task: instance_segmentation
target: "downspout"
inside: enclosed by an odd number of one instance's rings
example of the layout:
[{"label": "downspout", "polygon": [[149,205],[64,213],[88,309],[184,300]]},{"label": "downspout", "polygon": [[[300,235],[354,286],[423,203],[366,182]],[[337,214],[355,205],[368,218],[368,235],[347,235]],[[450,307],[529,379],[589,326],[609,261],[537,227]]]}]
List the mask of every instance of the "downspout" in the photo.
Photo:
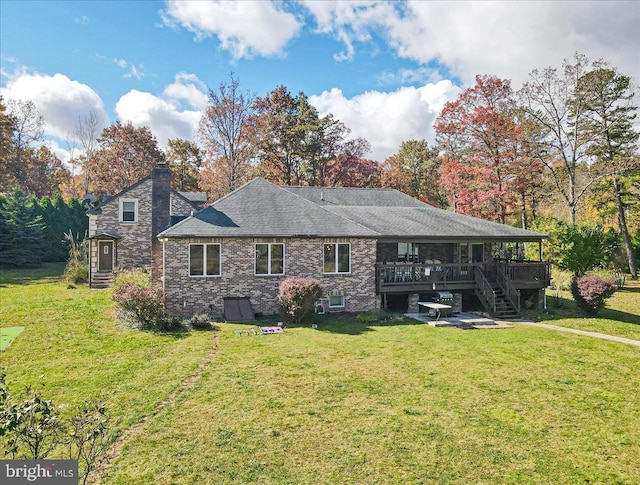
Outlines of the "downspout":
[{"label": "downspout", "polygon": [[89,250],[89,288],[92,288],[92,261],[93,257],[92,246],[92,239],[89,239],[90,243]]}]

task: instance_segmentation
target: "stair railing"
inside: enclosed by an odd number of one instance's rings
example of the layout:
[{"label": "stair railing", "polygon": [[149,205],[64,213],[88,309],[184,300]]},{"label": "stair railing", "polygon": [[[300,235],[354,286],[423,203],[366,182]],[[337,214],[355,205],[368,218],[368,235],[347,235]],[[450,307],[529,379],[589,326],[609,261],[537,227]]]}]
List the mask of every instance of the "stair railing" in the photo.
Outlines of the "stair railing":
[{"label": "stair railing", "polygon": [[520,313],[521,307],[520,296],[520,291],[514,288],[511,283],[510,279],[507,274],[507,263],[497,265],[496,277],[496,281],[500,287],[503,291],[506,297],[510,302],[518,313]]},{"label": "stair railing", "polygon": [[475,282],[478,290],[484,299],[492,313],[492,314],[496,314],[496,294],[491,285],[480,268],[481,267],[476,267],[474,272],[475,276]]}]

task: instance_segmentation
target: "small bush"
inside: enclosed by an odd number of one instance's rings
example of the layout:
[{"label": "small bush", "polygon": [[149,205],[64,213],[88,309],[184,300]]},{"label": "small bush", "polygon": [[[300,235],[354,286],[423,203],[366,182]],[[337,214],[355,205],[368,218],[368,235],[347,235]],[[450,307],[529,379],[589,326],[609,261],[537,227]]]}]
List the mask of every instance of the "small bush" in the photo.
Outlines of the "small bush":
[{"label": "small bush", "polygon": [[282,281],[279,288],[278,298],[280,305],[282,318],[287,325],[302,323],[305,319],[313,310],[314,303],[322,297],[322,288],[321,284],[317,279],[309,278],[297,278],[291,277]]},{"label": "small bush", "polygon": [[211,323],[207,314],[201,314],[197,315],[193,315],[189,321],[189,325],[194,329],[199,330],[206,330],[214,328]]},{"label": "small bush", "polygon": [[355,317],[357,321],[366,325],[372,325],[382,323],[393,319],[393,315],[384,309],[380,311],[368,311],[360,313]]},{"label": "small bush", "polygon": [[29,387],[26,388],[24,394],[15,399],[10,395],[5,382],[5,374],[0,374],[0,437],[4,438],[5,444],[5,454],[12,458],[43,459],[47,457],[59,443],[62,430],[62,424],[56,409],[52,401],[43,399],[41,393]]},{"label": "small bush", "polygon": [[151,286],[149,277],[128,273],[120,274],[115,280],[112,299],[117,304],[120,317],[133,327],[145,330],[166,331],[172,331],[180,327],[180,320],[165,316],[164,307],[164,296],[162,288],[158,286]]},{"label": "small bush", "polygon": [[590,316],[596,315],[599,310],[603,308],[605,304],[605,300],[613,295],[617,288],[616,284],[612,280],[604,279],[594,276],[588,275],[574,278],[571,285],[571,292],[578,308]]}]

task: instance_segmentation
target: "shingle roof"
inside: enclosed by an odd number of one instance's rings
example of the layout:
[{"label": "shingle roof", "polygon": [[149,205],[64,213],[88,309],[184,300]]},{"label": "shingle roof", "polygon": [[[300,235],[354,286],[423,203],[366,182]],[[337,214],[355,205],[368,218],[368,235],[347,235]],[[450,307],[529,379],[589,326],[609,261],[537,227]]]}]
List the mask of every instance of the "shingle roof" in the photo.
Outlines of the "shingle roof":
[{"label": "shingle roof", "polygon": [[541,234],[439,209],[426,204],[396,190],[377,189],[299,187],[280,187],[258,177],[199,212],[161,233],[162,237],[289,237],[296,236],[402,238],[457,239],[463,238],[491,240],[534,241],[546,237]]},{"label": "shingle roof", "polygon": [[312,236],[329,237],[373,237],[377,235],[374,231],[362,225],[347,220],[304,198],[260,178],[257,178],[217,201],[208,207],[161,233],[165,237],[218,237],[229,236],[248,237],[253,236],[270,237]]}]

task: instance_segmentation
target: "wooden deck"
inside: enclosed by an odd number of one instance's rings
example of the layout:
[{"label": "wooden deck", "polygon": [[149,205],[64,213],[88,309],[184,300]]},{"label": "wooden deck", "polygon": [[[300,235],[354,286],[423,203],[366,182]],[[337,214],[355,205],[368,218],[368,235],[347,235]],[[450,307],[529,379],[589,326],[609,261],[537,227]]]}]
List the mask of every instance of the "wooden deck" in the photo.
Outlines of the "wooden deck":
[{"label": "wooden deck", "polygon": [[516,289],[541,289],[547,287],[550,282],[549,262],[513,261],[494,261],[489,264],[476,263],[454,264],[396,263],[376,263],[376,283],[378,293],[407,293],[434,290],[456,290],[473,289],[477,287],[475,275],[476,268],[481,268],[486,272],[495,274],[496,270],[500,269],[507,277],[512,287]]}]

